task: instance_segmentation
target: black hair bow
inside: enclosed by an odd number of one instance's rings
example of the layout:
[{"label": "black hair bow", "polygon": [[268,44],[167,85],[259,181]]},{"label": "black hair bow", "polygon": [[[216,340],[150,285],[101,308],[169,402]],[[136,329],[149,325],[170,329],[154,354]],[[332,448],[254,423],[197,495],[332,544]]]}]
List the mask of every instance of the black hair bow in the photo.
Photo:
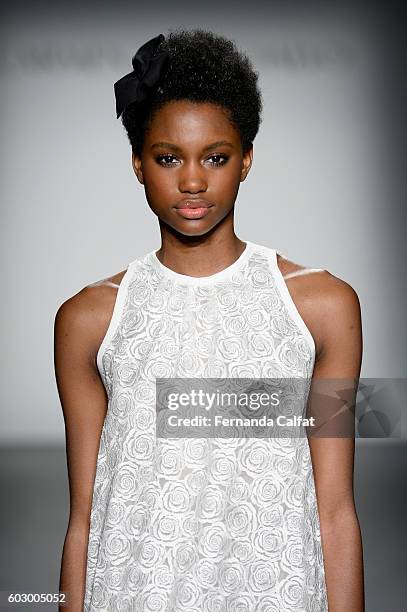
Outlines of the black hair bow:
[{"label": "black hair bow", "polygon": [[124,76],[114,84],[114,88],[116,100],[116,110],[118,119],[126,107],[133,102],[142,102],[147,98],[152,89],[158,82],[169,56],[167,51],[163,51],[156,55],[154,54],[160,43],[165,39],[163,34],[160,34],[143,44],[132,58],[133,71]]}]

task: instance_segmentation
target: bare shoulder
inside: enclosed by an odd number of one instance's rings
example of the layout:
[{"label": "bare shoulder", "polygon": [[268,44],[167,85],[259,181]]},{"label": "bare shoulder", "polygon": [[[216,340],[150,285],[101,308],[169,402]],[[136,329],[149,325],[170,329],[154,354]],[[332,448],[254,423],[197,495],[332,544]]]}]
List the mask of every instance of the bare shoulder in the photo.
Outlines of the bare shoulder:
[{"label": "bare shoulder", "polygon": [[125,270],[110,277],[105,278],[85,286],[60,305],[55,316],[55,336],[57,341],[68,335],[81,345],[92,357],[96,356],[98,349],[105,334],[113,311],[119,285],[125,273]]},{"label": "bare shoulder", "polygon": [[111,287],[118,288],[124,275],[127,270],[123,270],[112,276],[104,278],[93,283],[87,286],[86,288],[101,287],[99,286],[106,287]]},{"label": "bare shoulder", "polygon": [[[323,346],[328,340],[334,328],[354,328],[360,326],[360,305],[359,298],[354,288],[345,280],[334,275],[327,270],[322,270],[292,277],[286,279],[287,287],[295,304],[311,333],[316,344],[317,352],[321,351]],[[279,258],[278,263],[283,276],[305,269],[306,267],[285,259]]]}]

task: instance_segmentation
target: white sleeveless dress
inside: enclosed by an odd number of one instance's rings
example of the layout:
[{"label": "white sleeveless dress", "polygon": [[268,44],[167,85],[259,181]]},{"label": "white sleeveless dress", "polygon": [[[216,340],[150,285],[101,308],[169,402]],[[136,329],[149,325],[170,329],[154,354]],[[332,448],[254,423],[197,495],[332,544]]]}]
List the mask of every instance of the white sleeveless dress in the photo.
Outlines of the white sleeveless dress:
[{"label": "white sleeveless dress", "polygon": [[314,340],[296,308],[277,263],[277,250],[247,241],[245,250],[232,265],[213,275],[199,278],[182,275],[161,264],[154,250],[130,263],[120,285],[110,323],[97,355],[97,364],[108,395],[108,408],[101,435],[93,495],[87,559],[84,612],[328,612],[319,519],[308,438],[160,438],[156,436],[155,381],[157,377],[213,378],[312,377],[315,357]]}]

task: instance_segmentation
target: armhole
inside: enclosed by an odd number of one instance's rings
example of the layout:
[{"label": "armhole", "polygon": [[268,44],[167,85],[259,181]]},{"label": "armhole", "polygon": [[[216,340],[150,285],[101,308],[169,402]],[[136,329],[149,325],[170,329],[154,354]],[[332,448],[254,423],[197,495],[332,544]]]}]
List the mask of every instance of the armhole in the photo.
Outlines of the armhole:
[{"label": "armhole", "polygon": [[290,293],[281,271],[278,265],[277,254],[279,254],[276,249],[271,249],[271,261],[274,272],[277,285],[280,291],[281,296],[290,314],[304,336],[311,350],[313,356],[315,359],[316,349],[314,338],[302,317]]},{"label": "armhole", "polygon": [[103,356],[115,333],[121,318],[122,314],[128,287],[131,277],[130,272],[132,268],[132,263],[130,263],[127,268],[118,287],[111,318],[106,331],[99,348],[96,357],[96,361],[99,372],[103,380],[105,379],[105,375],[102,360]]}]

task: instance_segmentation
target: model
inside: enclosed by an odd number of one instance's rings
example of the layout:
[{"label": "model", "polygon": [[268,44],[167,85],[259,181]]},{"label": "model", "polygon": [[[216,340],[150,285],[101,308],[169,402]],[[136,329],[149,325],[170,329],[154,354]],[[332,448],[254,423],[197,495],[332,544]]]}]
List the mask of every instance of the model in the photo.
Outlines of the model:
[{"label": "model", "polygon": [[[153,38],[141,46],[133,58],[133,70],[115,83],[116,109],[131,143],[133,168],[151,210],[158,218],[162,246],[134,259],[120,273],[85,287],[61,305],[55,319],[55,371],[65,421],[71,508],[62,557],[60,589],[68,594],[68,610],[100,611],[181,612],[328,612],[360,612],[364,610],[362,544],[353,495],[354,438],[348,437],[166,436],[157,436],[156,379],[278,379],[359,379],[362,354],[360,303],[352,286],[323,269],[307,267],[291,261],[272,246],[238,238],[234,229],[234,207],[241,181],[246,180],[253,162],[253,142],[260,127],[262,104],[257,75],[247,55],[226,37],[202,29],[178,30]],[[278,239],[278,217],[255,215],[268,225],[273,242]],[[307,398],[305,392],[300,410],[290,416],[290,423],[301,422]]]}]

